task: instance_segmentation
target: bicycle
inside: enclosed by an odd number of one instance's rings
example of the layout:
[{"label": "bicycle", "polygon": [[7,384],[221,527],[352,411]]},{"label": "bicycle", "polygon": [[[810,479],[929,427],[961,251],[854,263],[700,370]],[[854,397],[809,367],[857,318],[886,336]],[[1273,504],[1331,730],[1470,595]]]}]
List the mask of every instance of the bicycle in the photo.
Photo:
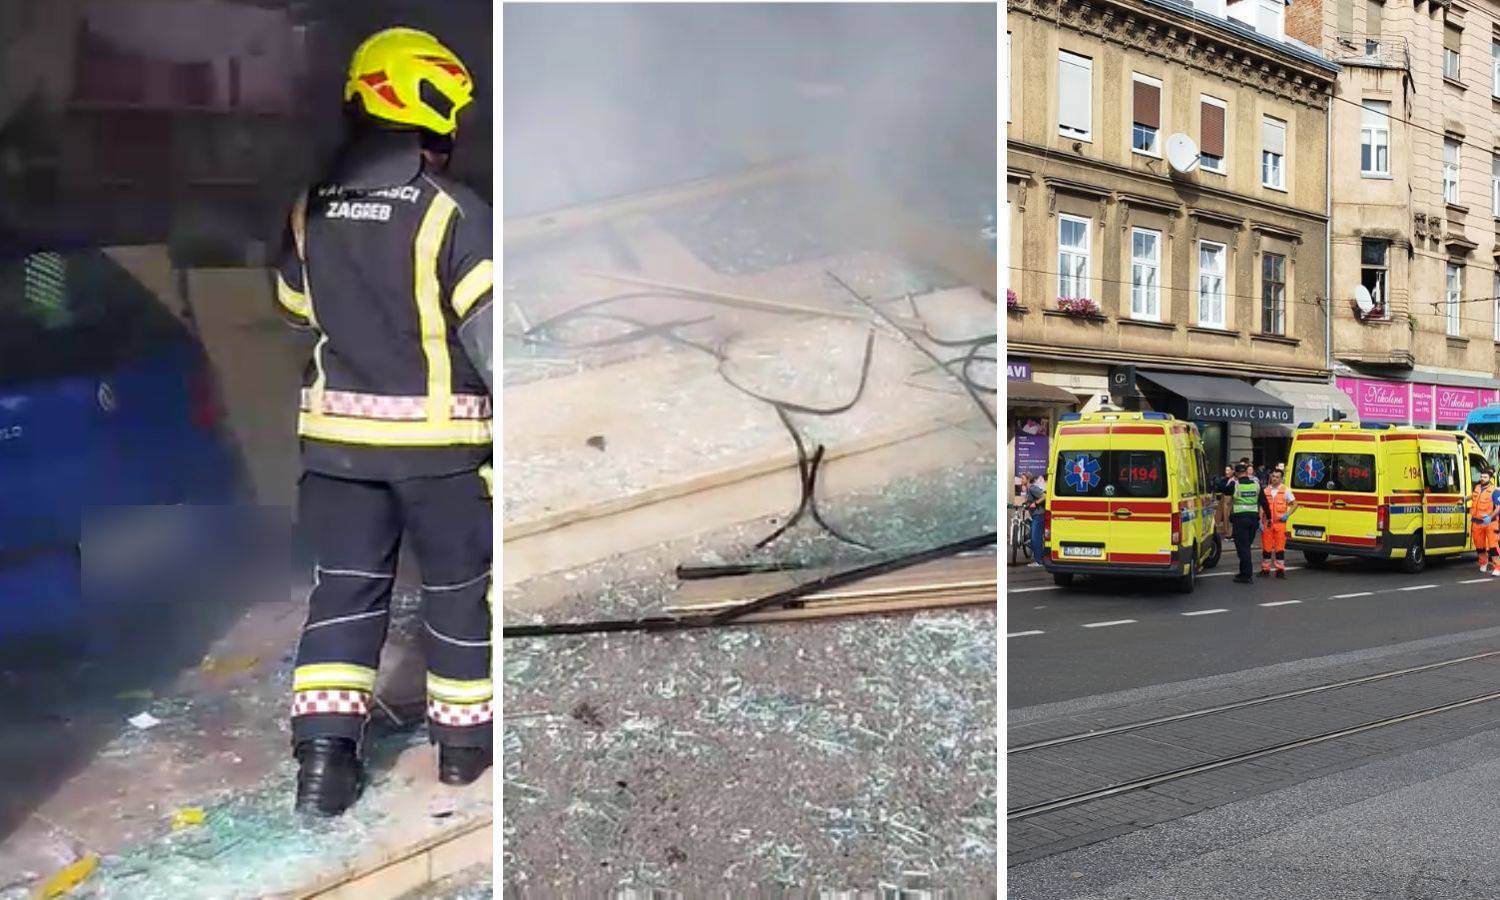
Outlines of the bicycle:
[{"label": "bicycle", "polygon": [[1018,552],[1023,560],[1030,559],[1032,555],[1031,534],[1033,509],[1025,504],[1008,504],[1010,516],[1010,563],[1016,565]]}]

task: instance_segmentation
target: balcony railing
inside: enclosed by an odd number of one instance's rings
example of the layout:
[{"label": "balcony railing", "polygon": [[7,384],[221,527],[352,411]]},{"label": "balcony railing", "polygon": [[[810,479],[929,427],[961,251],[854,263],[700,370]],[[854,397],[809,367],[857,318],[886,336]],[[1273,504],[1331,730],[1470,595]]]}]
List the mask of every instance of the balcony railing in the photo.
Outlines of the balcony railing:
[{"label": "balcony railing", "polygon": [[1352,33],[1340,33],[1333,47],[1325,50],[1325,56],[1340,64],[1411,71],[1408,43],[1404,37],[1384,35],[1374,36]]}]

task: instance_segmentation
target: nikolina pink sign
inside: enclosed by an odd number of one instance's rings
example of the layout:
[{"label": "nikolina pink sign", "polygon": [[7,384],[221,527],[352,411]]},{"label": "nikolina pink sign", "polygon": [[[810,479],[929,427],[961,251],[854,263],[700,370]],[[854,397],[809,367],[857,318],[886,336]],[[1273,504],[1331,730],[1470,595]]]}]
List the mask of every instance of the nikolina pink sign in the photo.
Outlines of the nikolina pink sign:
[{"label": "nikolina pink sign", "polygon": [[1469,412],[1480,406],[1480,393],[1478,389],[1449,387],[1439,385],[1435,387],[1436,399],[1436,411],[1437,425],[1463,424]]},{"label": "nikolina pink sign", "polygon": [[1412,424],[1421,427],[1432,427],[1434,414],[1434,393],[1432,385],[1422,384],[1413,384],[1412,389],[1412,403],[1413,413]]},{"label": "nikolina pink sign", "polygon": [[1403,423],[1410,422],[1410,388],[1406,383],[1379,381],[1375,380],[1338,378],[1338,386],[1354,402],[1359,420],[1364,420]]}]

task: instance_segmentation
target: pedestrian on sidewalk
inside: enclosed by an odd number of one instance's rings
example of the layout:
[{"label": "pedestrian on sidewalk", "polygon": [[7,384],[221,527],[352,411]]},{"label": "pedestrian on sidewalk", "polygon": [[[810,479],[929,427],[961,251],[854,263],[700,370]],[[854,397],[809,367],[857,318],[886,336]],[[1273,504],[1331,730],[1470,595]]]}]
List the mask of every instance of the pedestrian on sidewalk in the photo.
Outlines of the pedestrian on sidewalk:
[{"label": "pedestrian on sidewalk", "polygon": [[1497,549],[1497,513],[1500,509],[1500,489],[1496,489],[1491,480],[1491,474],[1488,470],[1479,472],[1478,481],[1471,499],[1470,508],[1472,536],[1477,553],[1480,571],[1500,576],[1500,553]]},{"label": "pedestrian on sidewalk", "polygon": [[1230,500],[1225,491],[1226,487],[1233,482],[1233,466],[1225,466],[1222,478],[1218,482],[1214,492],[1218,495],[1215,507],[1216,524],[1220,538],[1227,541],[1232,539],[1232,531],[1230,525]]},{"label": "pedestrian on sidewalk", "polygon": [[1283,472],[1282,468],[1274,468],[1268,476],[1269,484],[1263,492],[1270,512],[1262,530],[1262,576],[1271,574],[1274,565],[1275,578],[1284,578],[1286,570],[1285,557],[1287,520],[1298,504],[1295,496],[1288,486],[1282,483]]},{"label": "pedestrian on sidewalk", "polygon": [[1044,471],[1032,479],[1026,494],[1027,507],[1030,511],[1032,558],[1032,562],[1027,565],[1030,567],[1040,567],[1043,553],[1044,521],[1044,509],[1046,493],[1046,472]]},{"label": "pedestrian on sidewalk", "polygon": [[1270,511],[1267,499],[1259,484],[1249,473],[1249,464],[1242,460],[1234,466],[1234,479],[1225,485],[1223,492],[1231,498],[1230,517],[1239,564],[1239,574],[1234,578],[1235,583],[1253,584],[1253,544],[1263,516],[1269,518]]}]

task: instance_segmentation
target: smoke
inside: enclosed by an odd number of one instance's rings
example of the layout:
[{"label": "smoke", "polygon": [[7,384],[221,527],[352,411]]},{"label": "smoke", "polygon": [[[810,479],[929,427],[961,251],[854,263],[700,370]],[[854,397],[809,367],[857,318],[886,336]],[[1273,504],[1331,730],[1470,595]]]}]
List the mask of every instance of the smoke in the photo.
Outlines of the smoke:
[{"label": "smoke", "polygon": [[504,7],[505,216],[509,218],[722,173],[773,159],[813,157],[911,196],[959,198],[964,218],[994,206],[997,143],[996,14],[994,4],[608,4],[517,4]]}]

